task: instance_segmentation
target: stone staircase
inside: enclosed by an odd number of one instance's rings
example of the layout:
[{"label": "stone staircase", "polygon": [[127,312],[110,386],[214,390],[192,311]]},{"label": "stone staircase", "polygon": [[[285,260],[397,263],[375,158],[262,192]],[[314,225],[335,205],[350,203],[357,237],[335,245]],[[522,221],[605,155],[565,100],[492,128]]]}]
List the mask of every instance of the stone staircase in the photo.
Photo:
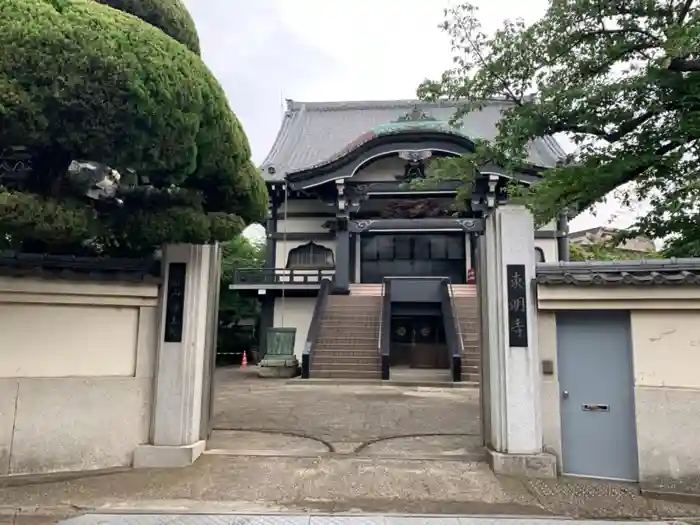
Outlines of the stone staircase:
[{"label": "stone staircase", "polygon": [[480,324],[478,302],[475,285],[453,285],[453,295],[460,335],[463,343],[462,360],[462,381],[479,384],[481,380],[481,359],[480,336]]},{"label": "stone staircase", "polygon": [[310,365],[310,375],[311,379],[322,378],[381,379],[381,363],[379,351],[379,332],[381,301],[381,285],[352,285],[350,295],[330,295],[327,300],[326,308],[322,315],[320,330],[314,349]]},{"label": "stone staircase", "polygon": [[355,296],[361,296],[380,297],[382,294],[382,284],[350,284],[350,295]]}]

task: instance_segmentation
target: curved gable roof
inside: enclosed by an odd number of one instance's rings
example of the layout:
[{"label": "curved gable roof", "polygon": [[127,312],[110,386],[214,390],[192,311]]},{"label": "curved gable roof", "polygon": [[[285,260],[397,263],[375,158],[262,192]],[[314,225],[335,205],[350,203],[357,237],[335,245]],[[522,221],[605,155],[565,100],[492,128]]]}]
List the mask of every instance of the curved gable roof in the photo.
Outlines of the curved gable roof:
[{"label": "curved gable roof", "polygon": [[[427,103],[415,100],[313,103],[288,101],[288,106],[275,142],[261,167],[267,181],[283,180],[287,173],[303,171],[332,162],[376,137],[413,132],[440,133],[464,140],[495,138],[497,131],[496,126],[501,117],[501,112],[509,106],[506,101],[488,101],[481,110],[469,113],[462,118],[461,127],[455,128],[448,124],[458,106],[455,102]],[[528,148],[528,162],[539,167],[553,167],[565,154],[556,141],[549,136],[533,141]],[[396,122],[416,110],[426,113],[430,120]],[[275,167],[275,174],[268,173],[268,167]]]}]

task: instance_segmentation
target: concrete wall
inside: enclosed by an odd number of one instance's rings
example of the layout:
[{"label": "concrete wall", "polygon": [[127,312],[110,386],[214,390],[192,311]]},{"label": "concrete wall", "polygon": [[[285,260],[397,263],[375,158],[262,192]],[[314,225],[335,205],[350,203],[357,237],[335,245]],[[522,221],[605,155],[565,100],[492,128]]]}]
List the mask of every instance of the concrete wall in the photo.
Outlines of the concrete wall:
[{"label": "concrete wall", "polygon": [[158,321],[157,316],[158,286],[154,284],[125,284],[9,278],[0,278],[0,432],[0,475],[29,474],[96,469],[131,465],[135,446],[148,441]]},{"label": "concrete wall", "polygon": [[306,340],[315,305],[316,297],[279,297],[275,299],[274,314],[274,322],[273,327],[278,328],[287,327],[296,329],[294,352],[298,360],[301,361]]},{"label": "concrete wall", "polygon": [[541,387],[543,430],[545,448],[561,457],[561,431],[559,409],[560,395],[556,369],[556,312],[563,310],[604,310],[618,309],[630,311],[634,370],[637,435],[639,454],[640,478],[643,484],[650,487],[667,486],[670,481],[681,490],[684,485],[698,486],[700,482],[700,447],[696,444],[700,431],[700,342],[697,328],[700,324],[700,290],[692,287],[593,287],[587,288],[563,286],[554,287],[540,286],[538,290],[539,311],[538,316],[540,354],[541,360],[553,360],[555,375],[542,375]]}]

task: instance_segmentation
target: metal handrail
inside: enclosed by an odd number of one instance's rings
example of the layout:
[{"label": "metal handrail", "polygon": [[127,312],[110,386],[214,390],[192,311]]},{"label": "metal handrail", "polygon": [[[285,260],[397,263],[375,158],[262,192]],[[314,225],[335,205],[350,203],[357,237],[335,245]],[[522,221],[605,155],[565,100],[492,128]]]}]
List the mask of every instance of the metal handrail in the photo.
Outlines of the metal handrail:
[{"label": "metal handrail", "polygon": [[390,377],[391,327],[391,281],[384,279],[382,289],[382,305],[380,311],[381,318],[380,321],[379,342],[381,369],[381,380],[390,380]]},{"label": "metal handrail", "polygon": [[462,328],[459,322],[456,306],[454,299],[454,293],[452,279],[448,279],[448,287],[450,300],[452,308],[453,317],[453,321],[457,329],[458,341],[460,351],[460,355],[464,355],[464,344],[461,332]]},{"label": "metal handrail", "polygon": [[330,278],[334,276],[335,272],[335,268],[295,268],[291,269],[283,268],[239,268],[234,270],[233,280],[232,285],[252,285],[256,284],[269,285],[303,285],[320,284],[324,278]]},{"label": "metal handrail", "polygon": [[310,379],[310,373],[311,361],[315,343],[321,328],[322,316],[331,287],[331,281],[328,279],[323,279],[321,285],[314,308],[311,321],[302,355],[302,379]]},{"label": "metal handrail", "polygon": [[378,344],[378,348],[381,352],[382,344],[382,338],[383,316],[384,301],[385,289],[385,284],[387,280],[383,279],[381,285],[381,300],[379,316]]}]

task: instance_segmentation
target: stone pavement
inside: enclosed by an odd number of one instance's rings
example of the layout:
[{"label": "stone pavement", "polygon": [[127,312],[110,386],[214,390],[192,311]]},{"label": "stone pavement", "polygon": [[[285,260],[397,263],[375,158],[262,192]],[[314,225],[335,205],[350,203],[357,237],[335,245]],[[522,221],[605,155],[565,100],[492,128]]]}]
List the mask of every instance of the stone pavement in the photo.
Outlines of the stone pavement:
[{"label": "stone pavement", "polygon": [[471,390],[385,386],[291,385],[282,381],[256,381],[227,370],[219,374],[220,386],[216,391],[215,430],[208,451],[193,465],[185,469],[131,471],[42,484],[0,487],[0,524],[44,525],[78,513],[123,513],[158,514],[161,523],[184,524],[195,518],[176,518],[180,514],[224,515],[239,514],[265,514],[272,513],[313,514],[363,513],[382,514],[512,516],[564,516],[595,519],[626,518],[660,520],[700,518],[700,506],[652,500],[641,496],[636,486],[580,480],[523,480],[493,475],[480,450],[478,392]]},{"label": "stone pavement", "polygon": [[373,440],[395,436],[435,434],[446,435],[480,435],[480,407],[478,389],[429,388],[365,385],[305,384],[298,379],[291,382],[283,380],[260,380],[255,377],[255,367],[249,367],[246,373],[237,368],[217,369],[214,411],[214,428],[225,430],[247,430],[290,433],[309,437],[330,443],[365,443]]},{"label": "stone pavement", "polygon": [[[434,516],[378,515],[264,515],[233,515],[219,514],[215,515],[100,515],[82,516],[61,522],[62,525],[259,525],[570,525],[575,522],[559,519],[514,518],[500,517]],[[586,521],[587,525],[612,525],[616,523],[612,521]],[[652,525],[672,524],[672,522],[636,522],[640,525]]]}]

